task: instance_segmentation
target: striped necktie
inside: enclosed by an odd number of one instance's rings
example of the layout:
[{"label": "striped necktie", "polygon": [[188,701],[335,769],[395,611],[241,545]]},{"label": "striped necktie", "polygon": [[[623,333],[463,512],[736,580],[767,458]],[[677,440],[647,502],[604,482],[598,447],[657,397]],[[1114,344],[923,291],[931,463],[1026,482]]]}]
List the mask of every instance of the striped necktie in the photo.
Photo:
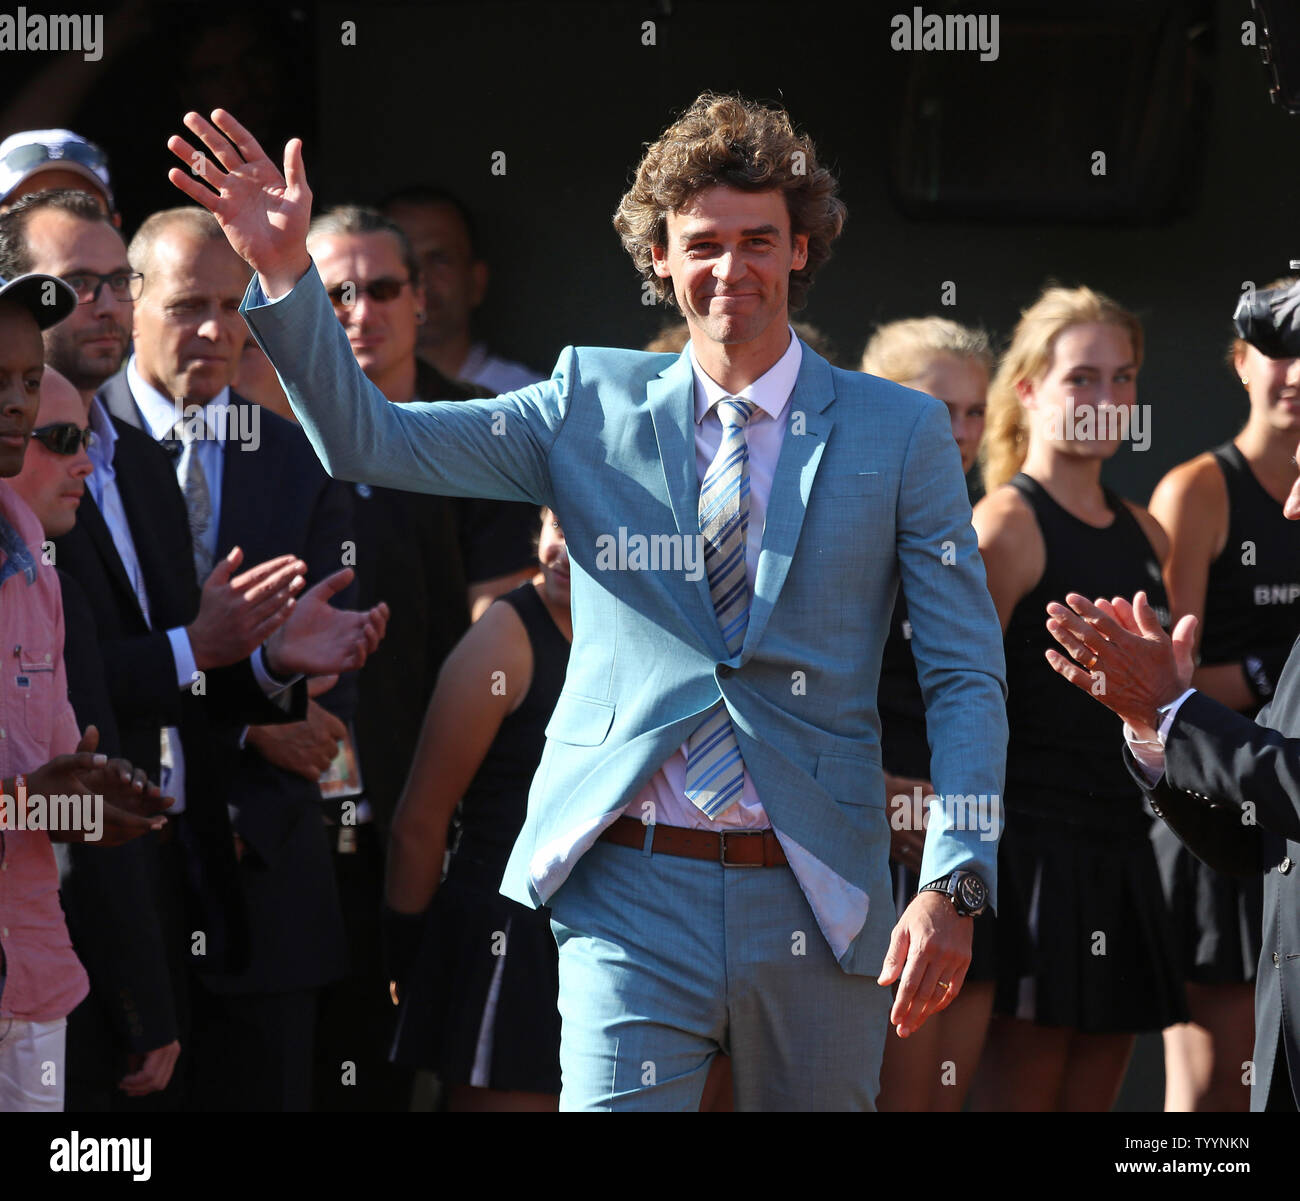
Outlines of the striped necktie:
[{"label": "striped necktie", "polygon": [[[723,430],[720,446],[701,483],[699,506],[699,521],[710,591],[722,636],[729,654],[735,656],[743,645],[749,617],[750,599],[746,563],[750,487],[745,429],[756,408],[751,402],[726,397],[716,404]],[[713,821],[742,797],[744,764],[725,701],[718,699],[688,740],[685,796]]]},{"label": "striped necktie", "polygon": [[206,476],[199,455],[199,439],[208,437],[209,433],[205,422],[200,430],[195,430],[193,421],[180,421],[173,429],[173,437],[183,442],[183,448],[177,468],[177,473],[185,499],[192,537],[196,573],[200,588],[214,567],[214,555],[208,544],[207,535],[213,518],[210,493]]}]

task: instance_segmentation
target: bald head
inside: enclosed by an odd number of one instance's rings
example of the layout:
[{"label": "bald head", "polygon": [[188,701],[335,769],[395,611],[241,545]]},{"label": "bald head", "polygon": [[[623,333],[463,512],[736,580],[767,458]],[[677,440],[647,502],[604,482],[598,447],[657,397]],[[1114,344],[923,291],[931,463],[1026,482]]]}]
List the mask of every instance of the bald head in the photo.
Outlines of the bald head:
[{"label": "bald head", "polygon": [[145,276],[145,288],[149,285],[150,268],[158,242],[180,232],[195,242],[220,242],[223,246],[228,244],[217,220],[207,210],[194,206],[180,206],[152,213],[142,224],[129,244],[128,255],[132,268]]},{"label": "bald head", "polygon": [[133,334],[138,367],[147,382],[170,399],[203,406],[232,382],[248,330],[238,309],[251,271],[230,247],[213,216],[199,208],[178,208],[157,213],[148,218],[131,242],[128,253],[132,267],[144,275],[143,292],[135,306]]},{"label": "bald head", "polygon": [[[85,480],[94,468],[81,441],[73,442],[67,427],[84,430],[86,426],[86,411],[79,392],[67,378],[48,366],[41,380],[39,407],[35,424],[35,433],[45,432],[45,438],[33,436],[28,445],[22,469],[11,481],[14,489],[36,514],[48,539],[60,536],[73,528],[79,504],[85,490]],[[57,445],[65,439],[72,444],[71,453],[61,454],[46,445],[46,438]]]}]

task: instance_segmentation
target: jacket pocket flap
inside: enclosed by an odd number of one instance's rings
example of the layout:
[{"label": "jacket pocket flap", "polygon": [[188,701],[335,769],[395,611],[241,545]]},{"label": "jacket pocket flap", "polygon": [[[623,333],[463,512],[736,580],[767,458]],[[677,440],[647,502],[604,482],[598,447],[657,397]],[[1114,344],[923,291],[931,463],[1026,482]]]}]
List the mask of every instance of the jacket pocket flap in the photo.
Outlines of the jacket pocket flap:
[{"label": "jacket pocket flap", "polygon": [[839,753],[823,753],[817,760],[815,778],[837,802],[865,806],[882,809],[886,807],[881,769],[875,761],[868,758]]},{"label": "jacket pocket flap", "polygon": [[547,738],[574,745],[593,746],[601,744],[606,738],[611,727],[615,711],[614,703],[562,692],[545,731]]}]

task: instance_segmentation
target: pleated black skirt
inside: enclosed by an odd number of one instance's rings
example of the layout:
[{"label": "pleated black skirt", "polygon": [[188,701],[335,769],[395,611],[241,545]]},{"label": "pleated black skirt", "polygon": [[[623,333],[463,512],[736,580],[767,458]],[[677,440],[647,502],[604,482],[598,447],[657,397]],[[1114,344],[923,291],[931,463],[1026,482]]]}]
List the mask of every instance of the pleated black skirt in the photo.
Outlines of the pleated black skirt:
[{"label": "pleated black skirt", "polygon": [[995,930],[996,1012],[1047,1026],[1069,1027],[1087,1033],[1132,1033],[1158,1030],[1187,1018],[1183,979],[1165,909],[1155,857],[1148,836],[1140,824],[1105,831],[1021,812],[1009,812],[999,848],[999,905]]},{"label": "pleated black skirt", "polygon": [[422,945],[400,1008],[392,1055],[394,1062],[434,1070],[445,1085],[461,1084],[501,1090],[516,1090],[558,1094],[560,1090],[557,948],[549,925],[550,909],[533,910],[500,895],[495,884],[500,871],[479,873],[462,860],[459,871],[455,861],[431,905]]}]

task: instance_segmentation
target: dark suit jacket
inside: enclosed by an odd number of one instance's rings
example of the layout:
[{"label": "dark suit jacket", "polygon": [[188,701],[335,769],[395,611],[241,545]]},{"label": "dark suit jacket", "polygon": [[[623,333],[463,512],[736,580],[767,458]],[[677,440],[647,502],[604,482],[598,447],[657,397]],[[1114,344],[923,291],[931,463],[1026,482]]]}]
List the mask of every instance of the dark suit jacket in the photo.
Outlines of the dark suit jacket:
[{"label": "dark suit jacket", "polygon": [[1147,785],[1126,747],[1125,760],[1155,809],[1191,851],[1212,868],[1234,875],[1265,874],[1262,952],[1258,969],[1255,1007],[1256,1035],[1251,1108],[1262,1112],[1268,1097],[1279,1036],[1283,1041],[1293,1094],[1300,1100],[1296,1085],[1300,1077],[1300,986],[1300,655],[1293,650],[1276,688],[1273,701],[1253,721],[1196,692],[1179,709],[1166,741],[1166,773],[1153,789]]},{"label": "dark suit jacket", "polygon": [[[251,850],[238,866],[238,879],[249,920],[251,952],[244,970],[205,976],[205,984],[214,991],[236,993],[274,992],[316,987],[340,977],[346,969],[344,933],[317,783],[272,765],[249,747],[240,756],[225,798],[235,810],[234,827]],[[258,409],[260,444],[251,450],[232,440],[225,445],[216,554],[220,557],[239,544],[249,565],[280,554],[295,553],[308,563],[307,588],[344,565],[348,542],[355,540],[349,491],[327,477],[299,428],[268,411]],[[103,394],[112,416],[143,431],[143,421],[122,373],[106,384]],[[346,722],[353,719],[356,701],[356,675],[347,673],[320,702]],[[334,602],[348,608],[354,603],[355,583]],[[232,392],[231,405],[251,404]],[[174,468],[168,461],[176,494]]]},{"label": "dark suit jacket", "polygon": [[[55,541],[56,562],[62,571],[76,580],[93,610],[105,685],[118,728],[121,754],[158,779],[161,728],[179,726],[186,758],[187,806],[185,821],[190,911],[182,919],[187,929],[206,933],[205,955],[193,963],[199,971],[228,971],[246,965],[249,955],[248,919],[239,883],[226,802],[239,767],[242,723],[301,719],[306,707],[306,685],[295,687],[288,715],[266,699],[246,662],[206,673],[204,694],[179,689],[166,629],[189,624],[198,612],[199,586],[195,576],[188,519],[171,459],[147,434],[121,421],[114,421],[118,437],[114,462],[119,490],[149,598],[151,623],[146,621],[102,515],[89,494],[83,498],[74,530]],[[148,1024],[143,1038],[148,1048],[174,1039],[174,1026],[160,1021]],[[155,918],[165,927],[177,916],[158,911],[171,900],[156,897]],[[106,383],[103,399],[127,388],[121,375]],[[87,904],[95,904],[96,889],[84,891]],[[140,844],[153,849],[155,838],[149,834]],[[148,936],[163,939],[161,928]]]},{"label": "dark suit jacket", "polygon": [[[61,898],[75,949],[93,985],[81,1007],[95,1010],[94,1022],[109,1033],[101,1040],[133,1052],[144,1052],[173,1041],[177,1036],[173,997],[160,921],[150,885],[149,846],[140,838],[116,847],[69,843],[61,877]],[[93,608],[81,585],[65,572],[59,571],[65,622],[64,655],[71,701],[81,730],[92,724],[99,730],[98,750],[114,758],[123,752],[101,657]]]}]

